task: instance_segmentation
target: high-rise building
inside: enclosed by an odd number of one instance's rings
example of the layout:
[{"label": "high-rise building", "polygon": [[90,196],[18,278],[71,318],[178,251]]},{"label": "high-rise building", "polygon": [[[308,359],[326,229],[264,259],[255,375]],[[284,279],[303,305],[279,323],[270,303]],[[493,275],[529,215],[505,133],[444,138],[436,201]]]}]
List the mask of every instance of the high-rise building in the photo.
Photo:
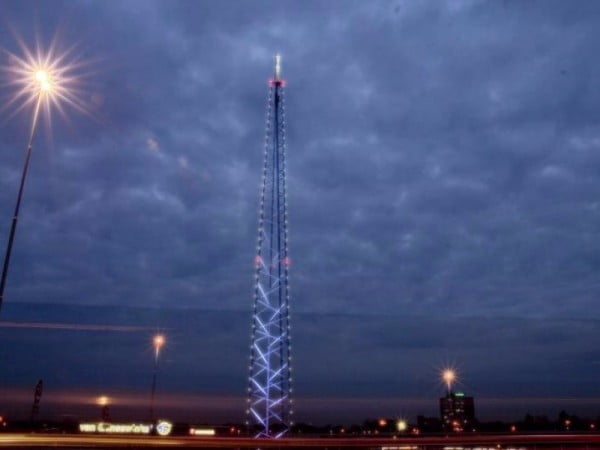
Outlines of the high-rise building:
[{"label": "high-rise building", "polygon": [[279,437],[286,433],[292,422],[290,331],[288,274],[290,263],[288,244],[286,181],[286,153],[284,92],[285,82],[281,77],[281,57],[276,54],[274,75],[269,84],[266,125],[266,133],[260,197],[257,251],[255,258],[255,282],[251,339],[250,372],[248,386],[247,424],[257,437]]},{"label": "high-rise building", "polygon": [[445,397],[440,398],[440,414],[444,431],[453,431],[457,432],[466,431],[472,431],[476,421],[475,417],[474,398],[465,395],[461,392],[455,392],[449,391]]}]

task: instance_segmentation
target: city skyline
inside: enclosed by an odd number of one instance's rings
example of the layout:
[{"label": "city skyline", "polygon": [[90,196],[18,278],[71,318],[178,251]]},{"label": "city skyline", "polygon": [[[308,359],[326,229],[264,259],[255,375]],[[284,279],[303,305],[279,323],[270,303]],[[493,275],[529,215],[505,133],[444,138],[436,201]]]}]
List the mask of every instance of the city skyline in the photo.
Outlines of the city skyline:
[{"label": "city skyline", "polygon": [[[6,1],[0,40],[2,69],[12,64],[7,52],[19,54],[19,39],[32,48],[52,39],[83,61],[81,102],[86,112],[53,113],[52,126],[41,126],[36,138],[0,321],[1,358],[0,388],[22,390],[43,378],[46,390],[149,390],[152,350],[148,336],[163,329],[169,341],[162,355],[156,398],[189,391],[195,395],[245,396],[258,194],[263,142],[265,90],[275,52],[282,52],[287,82],[288,152],[295,388],[298,397],[338,401],[341,415],[353,399],[432,399],[432,411],[443,386],[434,374],[448,363],[458,367],[464,390],[479,399],[513,399],[515,412],[528,400],[577,402],[600,411],[600,363],[597,271],[600,267],[600,182],[597,178],[600,100],[595,44],[599,40],[598,4],[554,2],[306,2],[205,3],[128,1],[120,3]],[[8,231],[29,115],[28,110],[11,117],[10,109],[0,115],[0,238]],[[15,328],[1,322],[109,325],[104,331]],[[2,100],[12,95],[8,86],[2,86]],[[298,406],[299,418],[312,414]]]}]

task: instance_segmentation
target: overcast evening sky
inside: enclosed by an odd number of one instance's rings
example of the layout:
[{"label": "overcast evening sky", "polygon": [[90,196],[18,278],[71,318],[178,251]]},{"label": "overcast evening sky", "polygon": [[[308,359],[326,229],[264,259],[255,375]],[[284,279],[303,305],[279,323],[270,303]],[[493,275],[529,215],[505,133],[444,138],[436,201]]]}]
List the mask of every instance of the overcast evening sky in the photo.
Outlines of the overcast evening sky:
[{"label": "overcast evening sky", "polygon": [[[164,408],[186,402],[191,421],[196,411],[182,395],[193,391],[204,409],[200,418],[211,420],[209,396],[225,418],[243,419],[243,395],[246,384],[252,288],[267,87],[275,52],[282,52],[286,97],[293,345],[298,415],[302,420],[358,420],[369,415],[436,414],[436,397],[443,393],[437,372],[447,362],[458,366],[461,388],[481,399],[478,410],[488,417],[541,411],[553,414],[562,408],[595,416],[600,413],[600,277],[600,3],[596,1],[183,1],[1,1],[0,6],[0,67],[10,67],[10,53],[21,56],[20,40],[33,48],[56,37],[57,48],[77,63],[78,97],[86,112],[64,105],[64,116],[53,110],[51,127],[44,120],[36,139],[0,321],[144,326],[129,332],[0,327],[0,393],[9,399],[24,398],[26,412],[34,383],[44,377],[49,395],[73,399],[73,387],[84,396],[108,390],[145,394],[152,360],[149,335],[162,327],[170,337],[161,371]],[[5,245],[15,200],[31,114],[27,107],[16,116],[7,108],[0,114],[0,247]],[[13,93],[4,78],[1,94],[3,105]]]}]

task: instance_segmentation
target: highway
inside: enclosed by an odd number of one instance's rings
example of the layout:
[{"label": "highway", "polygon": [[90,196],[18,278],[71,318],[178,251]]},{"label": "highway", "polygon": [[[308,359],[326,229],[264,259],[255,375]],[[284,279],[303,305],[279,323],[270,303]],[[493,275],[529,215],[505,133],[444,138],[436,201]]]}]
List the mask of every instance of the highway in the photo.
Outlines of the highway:
[{"label": "highway", "polygon": [[121,435],[49,434],[33,434],[1,433],[0,438],[0,447],[7,448],[36,449],[47,448],[61,449],[116,448],[155,448],[176,447],[206,449],[280,448],[299,449],[321,448],[338,449],[346,448],[396,450],[458,450],[477,449],[481,450],[514,449],[524,450],[535,449],[556,449],[583,450],[600,449],[600,434],[521,435],[517,434],[503,435],[467,435],[444,437],[404,437],[395,439],[389,438],[311,438],[294,437],[275,440],[258,440],[250,438],[207,437],[166,437]]}]

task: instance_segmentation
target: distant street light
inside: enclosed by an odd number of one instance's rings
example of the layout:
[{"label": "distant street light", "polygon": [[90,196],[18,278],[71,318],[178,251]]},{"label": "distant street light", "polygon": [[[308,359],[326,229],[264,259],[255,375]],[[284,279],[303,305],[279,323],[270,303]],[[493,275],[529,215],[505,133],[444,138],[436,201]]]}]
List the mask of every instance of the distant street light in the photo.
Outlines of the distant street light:
[{"label": "distant street light", "polygon": [[452,369],[448,368],[443,370],[442,375],[442,379],[444,382],[447,388],[448,393],[449,395],[452,391],[452,386],[455,381],[456,381],[457,377],[456,372]]},{"label": "distant street light", "polygon": [[404,432],[407,430],[408,426],[408,424],[406,420],[404,419],[398,419],[396,423],[396,428],[398,432]]},{"label": "distant street light", "polygon": [[60,101],[65,101],[79,108],[73,93],[68,87],[75,79],[66,75],[74,66],[64,64],[64,55],[55,56],[51,50],[45,55],[33,55],[25,48],[26,59],[11,54],[13,63],[7,71],[14,77],[11,83],[18,86],[16,93],[7,105],[23,101],[16,111],[33,104],[33,111],[30,130],[14,213],[12,219],[3,265],[0,281],[0,309],[2,308],[7,277],[14,239],[18,222],[20,207],[32,151],[32,146],[41,109],[45,109],[49,114],[51,105],[59,106]]},{"label": "distant street light", "polygon": [[164,335],[160,334],[156,334],[153,338],[153,344],[155,352],[154,364],[153,371],[152,384],[150,404],[150,419],[153,423],[155,419],[154,412],[154,403],[156,387],[158,367],[158,363],[159,359],[160,351],[165,344],[166,340]]},{"label": "distant street light", "polygon": [[110,399],[106,396],[101,396],[97,398],[96,402],[101,408],[101,420],[104,422],[110,422],[110,418],[109,407]]},{"label": "distant street light", "polygon": [[165,343],[165,339],[164,335],[160,334],[158,334],[154,336],[153,341],[153,345],[155,349],[155,359],[158,360],[159,353],[161,349],[164,345]]}]

